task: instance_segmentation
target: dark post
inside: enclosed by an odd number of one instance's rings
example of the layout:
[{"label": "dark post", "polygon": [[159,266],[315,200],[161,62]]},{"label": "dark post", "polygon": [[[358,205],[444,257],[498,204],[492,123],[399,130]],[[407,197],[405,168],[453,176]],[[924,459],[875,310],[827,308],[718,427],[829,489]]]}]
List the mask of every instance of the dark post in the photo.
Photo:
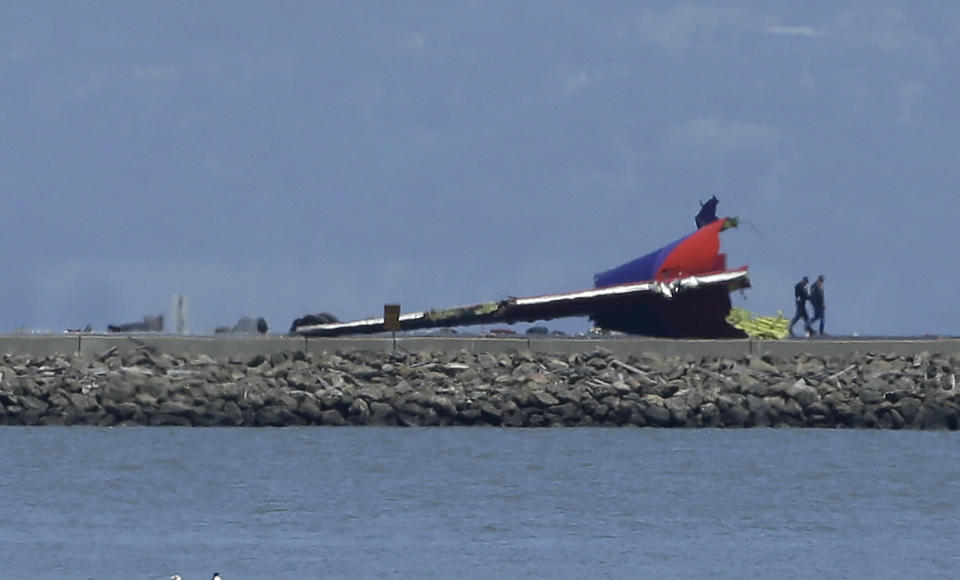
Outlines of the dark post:
[{"label": "dark post", "polygon": [[384,329],[392,331],[393,350],[396,350],[396,331],[400,329],[400,323],[399,319],[400,313],[400,304],[384,304]]}]

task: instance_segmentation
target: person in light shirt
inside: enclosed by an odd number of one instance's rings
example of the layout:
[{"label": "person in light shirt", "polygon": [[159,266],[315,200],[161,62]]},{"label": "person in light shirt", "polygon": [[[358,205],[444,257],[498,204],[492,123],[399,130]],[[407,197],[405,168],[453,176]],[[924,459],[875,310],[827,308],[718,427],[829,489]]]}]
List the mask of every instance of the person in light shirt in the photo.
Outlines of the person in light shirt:
[{"label": "person in light shirt", "polygon": [[821,273],[811,288],[809,295],[809,299],[814,311],[814,316],[810,319],[809,324],[812,327],[815,322],[819,321],[819,334],[824,335],[825,304],[824,291],[824,285],[825,277]]}]

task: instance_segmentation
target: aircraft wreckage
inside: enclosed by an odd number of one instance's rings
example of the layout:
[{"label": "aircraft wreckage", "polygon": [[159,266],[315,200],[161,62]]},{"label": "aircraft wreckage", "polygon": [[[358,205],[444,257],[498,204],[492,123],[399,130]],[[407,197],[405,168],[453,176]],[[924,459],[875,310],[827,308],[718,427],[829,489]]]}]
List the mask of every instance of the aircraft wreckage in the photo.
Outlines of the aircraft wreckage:
[{"label": "aircraft wreckage", "polygon": [[[750,286],[747,266],[727,270],[725,254],[720,253],[719,233],[738,225],[739,217],[715,217],[716,200],[714,196],[702,206],[696,218],[698,230],[639,258],[595,275],[593,289],[529,297],[516,297],[447,309],[408,313],[399,315],[399,328],[404,331],[472,325],[543,321],[559,318],[588,316],[600,329],[632,334],[674,338],[739,338],[747,335],[725,321],[731,308],[730,293]],[[384,317],[344,322],[317,321],[315,314],[295,320],[290,331],[305,336],[331,336],[380,333],[384,331]]]}]

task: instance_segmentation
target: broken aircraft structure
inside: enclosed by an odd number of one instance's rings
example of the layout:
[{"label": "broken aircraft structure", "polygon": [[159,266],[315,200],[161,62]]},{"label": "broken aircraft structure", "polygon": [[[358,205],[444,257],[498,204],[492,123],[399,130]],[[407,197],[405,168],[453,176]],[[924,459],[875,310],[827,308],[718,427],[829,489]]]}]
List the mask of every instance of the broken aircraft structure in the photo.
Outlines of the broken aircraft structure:
[{"label": "broken aircraft structure", "polygon": [[[515,297],[467,306],[402,314],[399,318],[400,329],[404,331],[459,326],[540,321],[559,318],[587,316],[601,329],[632,334],[674,338],[738,338],[747,336],[725,320],[731,308],[730,292],[750,286],[747,268],[727,269],[725,254],[720,253],[719,233],[738,224],[738,218],[698,215],[696,231],[637,259],[596,275],[592,289],[522,298]],[[351,334],[372,334],[384,331],[384,317],[377,317],[354,321],[312,323],[305,317],[294,322],[291,331],[306,336],[335,336]],[[714,197],[702,213],[712,213],[717,205]]]}]

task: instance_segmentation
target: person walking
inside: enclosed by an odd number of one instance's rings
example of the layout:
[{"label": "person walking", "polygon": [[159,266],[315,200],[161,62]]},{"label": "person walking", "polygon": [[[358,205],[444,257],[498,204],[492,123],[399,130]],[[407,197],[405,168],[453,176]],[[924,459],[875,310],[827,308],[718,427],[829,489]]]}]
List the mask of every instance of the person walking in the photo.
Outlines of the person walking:
[{"label": "person walking", "polygon": [[825,310],[824,285],[825,277],[821,273],[811,288],[809,295],[809,299],[814,311],[814,316],[810,319],[809,324],[811,328],[814,322],[819,321],[819,334],[824,335]]},{"label": "person walking", "polygon": [[807,337],[811,334],[812,330],[806,308],[806,303],[809,299],[807,286],[809,281],[805,275],[795,286],[795,301],[796,311],[789,327],[789,332],[791,336],[796,336],[792,330],[797,321],[803,320]]}]

